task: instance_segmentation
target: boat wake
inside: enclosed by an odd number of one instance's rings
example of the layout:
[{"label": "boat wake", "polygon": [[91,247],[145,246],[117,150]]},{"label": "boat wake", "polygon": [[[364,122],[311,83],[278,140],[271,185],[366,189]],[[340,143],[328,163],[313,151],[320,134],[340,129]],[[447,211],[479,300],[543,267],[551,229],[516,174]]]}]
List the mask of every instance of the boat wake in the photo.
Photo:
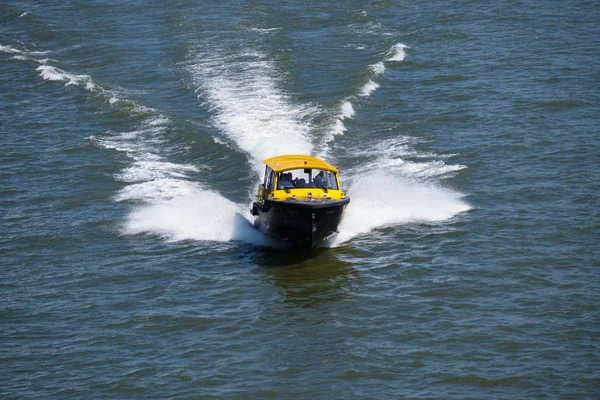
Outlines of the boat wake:
[{"label": "boat wake", "polygon": [[356,113],[353,104],[358,98],[363,98],[368,97],[380,87],[379,80],[386,70],[385,63],[398,62],[403,61],[406,55],[404,49],[409,47],[402,43],[398,43],[390,48],[381,61],[368,66],[366,70],[366,81],[358,89],[356,93],[342,100],[337,116],[334,120],[333,126],[325,136],[319,153],[319,157],[326,158],[332,143],[338,135],[343,135],[347,129],[343,121],[353,118]]},{"label": "boat wake", "polygon": [[[122,234],[156,234],[173,241],[190,240],[227,242],[239,241],[260,245],[273,245],[272,241],[254,228],[248,211],[250,200],[245,205],[234,202],[202,183],[203,166],[173,163],[159,151],[165,144],[171,119],[159,111],[146,107],[129,99],[117,88],[106,89],[87,75],[70,73],[56,66],[54,60],[34,58],[39,54],[32,54],[2,45],[0,51],[28,62],[35,61],[40,77],[49,82],[82,89],[102,98],[113,108],[125,109],[135,123],[133,129],[120,132],[108,132],[101,137],[87,137],[92,145],[121,152],[130,159],[130,164],[114,176],[125,185],[115,194],[114,201],[133,204],[122,226]],[[314,143],[321,143],[321,154],[327,154],[329,146],[335,146],[335,137],[345,132],[343,121],[356,115],[352,102],[359,97],[369,96],[378,87],[377,78],[385,72],[385,62],[403,61],[405,44],[394,45],[384,60],[368,67],[371,72],[370,79],[357,89],[356,94],[343,100],[329,134],[316,136],[311,127],[311,118],[320,108],[312,104],[296,104],[282,89],[281,74],[265,54],[259,52],[237,55],[226,61],[213,51],[209,54],[191,50],[185,69],[203,105],[211,111],[214,126],[222,133],[222,143],[245,153],[257,176],[262,173],[264,158],[286,153],[316,154]],[[340,227],[341,232],[328,246],[338,246],[357,236],[381,227],[404,223],[445,221],[470,208],[460,193],[441,188],[436,182],[455,171],[466,167],[446,165],[443,161],[407,162],[402,158],[415,150],[401,139],[399,143],[385,144],[386,154],[380,154],[381,145],[363,150],[365,159],[377,159],[371,166],[362,166],[370,173],[348,170],[342,177],[352,200]]]},{"label": "boat wake", "polygon": [[262,160],[283,153],[292,153],[311,154],[313,149],[309,136],[310,128],[310,117],[315,111],[314,106],[294,104],[280,88],[279,73],[274,64],[266,55],[258,51],[240,55],[236,53],[228,57],[203,54],[199,49],[192,51],[187,67],[187,71],[201,101],[206,104],[213,114],[213,122],[227,138],[233,142],[238,150],[245,152],[250,159],[255,171],[259,174],[264,170]]}]

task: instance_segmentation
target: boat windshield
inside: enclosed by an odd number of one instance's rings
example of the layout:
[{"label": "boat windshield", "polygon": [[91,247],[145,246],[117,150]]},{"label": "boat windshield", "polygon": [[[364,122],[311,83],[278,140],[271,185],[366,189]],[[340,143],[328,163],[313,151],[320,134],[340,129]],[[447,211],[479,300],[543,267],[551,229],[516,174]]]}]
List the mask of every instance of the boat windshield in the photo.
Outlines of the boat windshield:
[{"label": "boat windshield", "polygon": [[330,171],[306,168],[308,169],[300,169],[290,170],[279,173],[277,189],[281,190],[286,188],[290,189],[299,188],[318,188],[338,190],[336,175],[336,173]]}]

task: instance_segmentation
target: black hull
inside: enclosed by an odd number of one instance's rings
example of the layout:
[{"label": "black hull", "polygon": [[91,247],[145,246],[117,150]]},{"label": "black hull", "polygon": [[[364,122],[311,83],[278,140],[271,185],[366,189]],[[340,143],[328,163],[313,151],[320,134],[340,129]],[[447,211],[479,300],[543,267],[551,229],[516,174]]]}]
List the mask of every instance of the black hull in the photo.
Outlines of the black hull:
[{"label": "black hull", "polygon": [[295,200],[277,201],[269,200],[253,203],[252,214],[256,216],[259,224],[271,235],[288,242],[295,246],[305,248],[316,248],[328,237],[336,232],[346,206],[351,199],[347,198],[342,200],[311,200],[307,201]]}]

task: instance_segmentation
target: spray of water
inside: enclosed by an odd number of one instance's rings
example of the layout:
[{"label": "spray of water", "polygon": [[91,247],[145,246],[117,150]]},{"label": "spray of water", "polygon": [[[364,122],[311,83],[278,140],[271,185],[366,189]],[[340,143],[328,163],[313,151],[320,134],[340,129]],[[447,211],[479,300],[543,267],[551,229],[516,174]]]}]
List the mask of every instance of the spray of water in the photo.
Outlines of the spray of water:
[{"label": "spray of water", "polygon": [[263,53],[257,52],[250,54],[246,54],[242,61],[228,62],[220,58],[199,57],[191,60],[188,69],[194,84],[198,86],[199,98],[207,103],[211,109],[215,125],[241,150],[246,153],[258,174],[264,169],[262,159],[285,153],[312,154],[312,145],[309,137],[310,125],[310,116],[316,111],[312,106],[295,104],[280,90],[279,73],[272,62]]},{"label": "spray of water", "polygon": [[372,172],[355,178],[346,190],[352,195],[352,200],[346,210],[344,218],[339,228],[340,233],[327,244],[334,247],[358,235],[367,233],[377,228],[398,224],[421,222],[436,222],[448,220],[461,212],[467,211],[471,208],[464,200],[462,195],[435,185],[412,181],[402,176],[390,174],[378,169]]},{"label": "spray of water", "polygon": [[158,189],[165,189],[163,193],[177,193],[176,197],[162,199],[148,203],[148,198],[156,195],[147,193],[144,189],[138,188],[140,192],[136,197],[144,199],[148,204],[136,207],[128,216],[124,228],[124,233],[131,234],[151,233],[160,235],[172,240],[193,240],[226,242],[233,241],[241,241],[259,245],[265,245],[270,244],[268,238],[259,233],[245,216],[247,208],[226,199],[218,193],[204,188],[196,183],[180,181],[175,185],[171,182],[153,181],[148,189],[154,192]]}]

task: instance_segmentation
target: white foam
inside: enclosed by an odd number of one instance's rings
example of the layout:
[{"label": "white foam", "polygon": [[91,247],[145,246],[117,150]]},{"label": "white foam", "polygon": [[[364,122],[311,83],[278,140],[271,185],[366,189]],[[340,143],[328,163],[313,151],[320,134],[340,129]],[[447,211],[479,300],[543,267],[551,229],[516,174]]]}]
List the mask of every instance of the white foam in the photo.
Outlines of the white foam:
[{"label": "white foam", "polygon": [[399,62],[404,60],[406,55],[404,49],[409,48],[409,47],[402,43],[399,43],[395,45],[390,49],[388,57],[385,61],[395,61]]},{"label": "white foam", "polygon": [[329,134],[324,137],[321,151],[318,155],[319,157],[324,158],[330,149],[329,144],[335,136],[339,135],[343,135],[347,129],[343,121],[351,118],[355,115],[355,111],[352,103],[348,99],[341,104],[340,109],[338,115],[333,122],[331,129],[329,130]]},{"label": "white foam", "polygon": [[45,50],[43,51],[27,51],[28,54],[35,55],[45,55],[51,52],[50,50]]},{"label": "white foam", "polygon": [[[166,127],[169,122],[167,117],[155,111],[138,125],[137,129],[125,132],[111,134],[101,138],[93,137],[87,138],[102,147],[125,152],[134,162],[114,176],[119,180],[133,184],[124,187],[115,197],[116,201],[132,200],[149,203],[159,199],[170,199],[180,195],[187,196],[189,174],[200,171],[200,167],[194,165],[174,163],[167,161],[157,152],[165,140],[164,136]],[[145,107],[139,106],[146,110],[152,110]]]},{"label": "white foam", "polygon": [[242,241],[264,246],[271,242],[260,233],[254,229],[247,206],[242,206],[234,203],[213,191],[203,188],[201,184],[191,180],[189,174],[200,172],[201,166],[173,163],[166,160],[158,153],[169,118],[147,107],[139,106],[140,109],[151,114],[135,129],[127,132],[115,133],[104,138],[91,137],[87,138],[103,147],[124,151],[133,159],[132,163],[114,176],[119,180],[129,183],[113,196],[116,202],[130,202],[134,204],[122,226],[121,233],[126,234],[139,234],[146,233],[158,235],[170,240],[235,241]]},{"label": "white foam", "polygon": [[264,33],[280,30],[283,29],[279,27],[269,28],[259,28],[253,27],[248,30],[252,31]]},{"label": "white foam", "polygon": [[347,129],[341,119],[336,119],[338,120],[335,120],[334,124],[331,130],[331,135],[333,136],[338,135],[342,135]]},{"label": "white foam", "polygon": [[372,80],[369,80],[361,89],[359,93],[359,96],[364,96],[362,97],[370,96],[379,86],[380,85]]},{"label": "white foam", "polygon": [[419,142],[414,138],[404,136],[396,132],[394,136],[388,139],[376,141],[366,144],[361,148],[355,150],[354,155],[370,158],[368,169],[379,168],[383,169],[397,164],[397,160],[401,160],[402,157],[415,156],[418,154],[413,147]]},{"label": "white foam", "polygon": [[[385,65],[383,61],[379,62],[371,65],[370,64],[369,69],[372,75],[374,75],[373,78],[368,80],[361,88],[359,92],[359,96],[366,97],[370,96],[380,85],[376,82],[375,78],[379,77],[385,73]],[[387,57],[384,61],[394,61],[399,62],[404,60],[406,55],[404,49],[409,47],[404,44],[398,43],[391,48],[388,52]]]},{"label": "white foam", "polygon": [[118,179],[125,182],[141,182],[166,178],[172,178],[185,179],[188,172],[198,172],[199,168],[193,165],[177,164],[164,161],[148,159],[141,159],[135,161],[132,165],[116,176]]},{"label": "white foam", "polygon": [[40,65],[37,69],[40,73],[43,79],[50,81],[60,81],[65,82],[65,86],[75,85],[82,86],[87,90],[92,91],[96,88],[96,86],[88,75],[80,75],[72,74],[53,66],[47,65]]},{"label": "white foam", "polygon": [[373,74],[378,75],[383,75],[385,71],[385,66],[383,62],[379,62],[377,63],[369,66],[369,68]]},{"label": "white foam", "polygon": [[398,224],[421,222],[439,222],[448,220],[460,213],[469,210],[470,206],[463,200],[463,195],[432,184],[417,183],[382,171],[376,171],[354,178],[347,191],[351,199],[339,228],[340,233],[327,245],[336,246],[354,237],[382,227]]},{"label": "white foam", "polygon": [[[374,141],[368,145],[353,151],[353,155],[360,161],[355,169],[346,169],[343,176],[342,187],[350,197],[351,201],[339,229],[340,233],[325,245],[336,246],[354,237],[385,226],[418,222],[432,223],[446,221],[471,208],[465,200],[462,193],[440,187],[440,180],[450,176],[455,172],[467,167],[463,165],[450,165],[439,159],[430,160],[435,155],[416,152],[415,147],[419,139],[397,135],[382,141]],[[421,156],[427,160],[415,161]]]},{"label": "white foam", "polygon": [[[347,129],[343,122],[344,119],[351,118],[356,114],[350,100],[356,97],[350,95],[342,104],[339,114],[334,121],[332,126],[327,136],[323,139],[320,153],[318,155],[324,158],[330,150],[332,142],[336,136],[344,134]],[[368,97],[381,86],[376,79],[385,73],[385,63],[381,61],[368,66],[371,78],[359,89],[358,96],[363,97]],[[395,44],[389,51],[387,61],[401,57],[400,52],[404,53],[403,49],[407,47],[403,44]],[[404,59],[404,55],[400,58]]]},{"label": "white foam", "polygon": [[50,61],[56,61],[48,58],[40,59],[38,59],[28,55],[24,55],[24,53],[22,53],[14,56],[13,55],[13,59],[24,61],[28,61],[37,63],[43,65],[47,64]]},{"label": "white foam", "polygon": [[11,47],[10,46],[0,45],[0,51],[2,52],[16,54],[24,54],[24,52]]},{"label": "white foam", "polygon": [[177,193],[177,196],[167,199],[162,198],[152,204],[136,207],[128,216],[123,227],[123,233],[128,234],[150,233],[159,235],[173,241],[184,240],[218,241],[222,242],[237,241],[242,241],[260,245],[268,244],[269,240],[254,228],[252,223],[244,214],[249,214],[247,209],[228,200],[214,191],[204,189],[199,185],[191,182],[177,181],[166,182],[160,181],[152,181],[138,187],[137,195],[147,200],[149,193],[154,196],[158,193]]},{"label": "white foam", "polygon": [[196,186],[193,182],[181,179],[163,178],[127,185],[115,196],[115,201],[135,201],[139,203],[154,204],[158,204],[164,201],[179,198],[185,198],[190,197],[196,192]]},{"label": "white foam", "polygon": [[[162,115],[158,115],[156,116],[151,118],[147,121],[147,125],[152,126],[166,125],[169,121],[169,120],[166,116]],[[152,110],[147,108],[144,111],[148,110]]]},{"label": "white foam", "polygon": [[233,241],[241,241],[259,245],[270,245],[272,241],[255,229],[251,221],[248,207],[237,204],[225,198],[218,193],[204,188],[199,183],[185,179],[185,172],[198,171],[197,167],[157,161],[136,161],[132,166],[119,175],[120,178],[132,181],[142,180],[143,181],[125,186],[115,197],[115,201],[127,201],[136,203],[123,224],[122,234],[137,234],[148,233],[158,235],[172,241],[191,240],[228,242]]},{"label": "white foam", "polygon": [[465,169],[467,167],[459,164],[449,165],[440,160],[434,160],[434,161],[418,163],[416,162],[404,162],[402,165],[402,172],[406,175],[412,175],[416,177],[427,178],[440,177],[444,177],[453,172]]},{"label": "white foam", "polygon": [[354,116],[355,115],[355,111],[351,102],[350,101],[346,101],[342,103],[341,110],[341,118],[345,119],[346,118],[350,118]]},{"label": "white foam", "polygon": [[2,52],[14,54],[19,54],[27,56],[36,55],[42,55],[47,54],[51,51],[31,51],[21,50],[14,48],[10,46],[0,45],[0,52]]},{"label": "white foam", "polygon": [[95,138],[94,142],[101,147],[108,149],[112,149],[129,153],[133,158],[138,159],[143,152],[145,155],[145,159],[153,159],[160,158],[151,153],[152,146],[151,145],[153,141],[155,144],[160,143],[160,139],[151,140],[150,138],[143,138],[143,136],[147,136],[147,130],[141,129],[128,132],[124,132],[101,138]]},{"label": "white foam", "polygon": [[[423,182],[432,180],[429,178],[445,178],[451,176],[451,173],[467,168],[466,166],[459,164],[447,164],[433,153],[420,153],[416,151],[414,147],[419,141],[414,138],[399,135],[389,139],[372,143],[354,151],[353,155],[362,159],[367,158],[367,161],[361,161],[360,166],[357,170],[346,171],[352,174],[362,173],[364,171],[371,171],[378,170],[391,172],[395,174],[400,175],[407,179],[421,179]],[[426,159],[423,161],[413,161],[416,159]],[[439,158],[433,160],[430,158]]]}]

